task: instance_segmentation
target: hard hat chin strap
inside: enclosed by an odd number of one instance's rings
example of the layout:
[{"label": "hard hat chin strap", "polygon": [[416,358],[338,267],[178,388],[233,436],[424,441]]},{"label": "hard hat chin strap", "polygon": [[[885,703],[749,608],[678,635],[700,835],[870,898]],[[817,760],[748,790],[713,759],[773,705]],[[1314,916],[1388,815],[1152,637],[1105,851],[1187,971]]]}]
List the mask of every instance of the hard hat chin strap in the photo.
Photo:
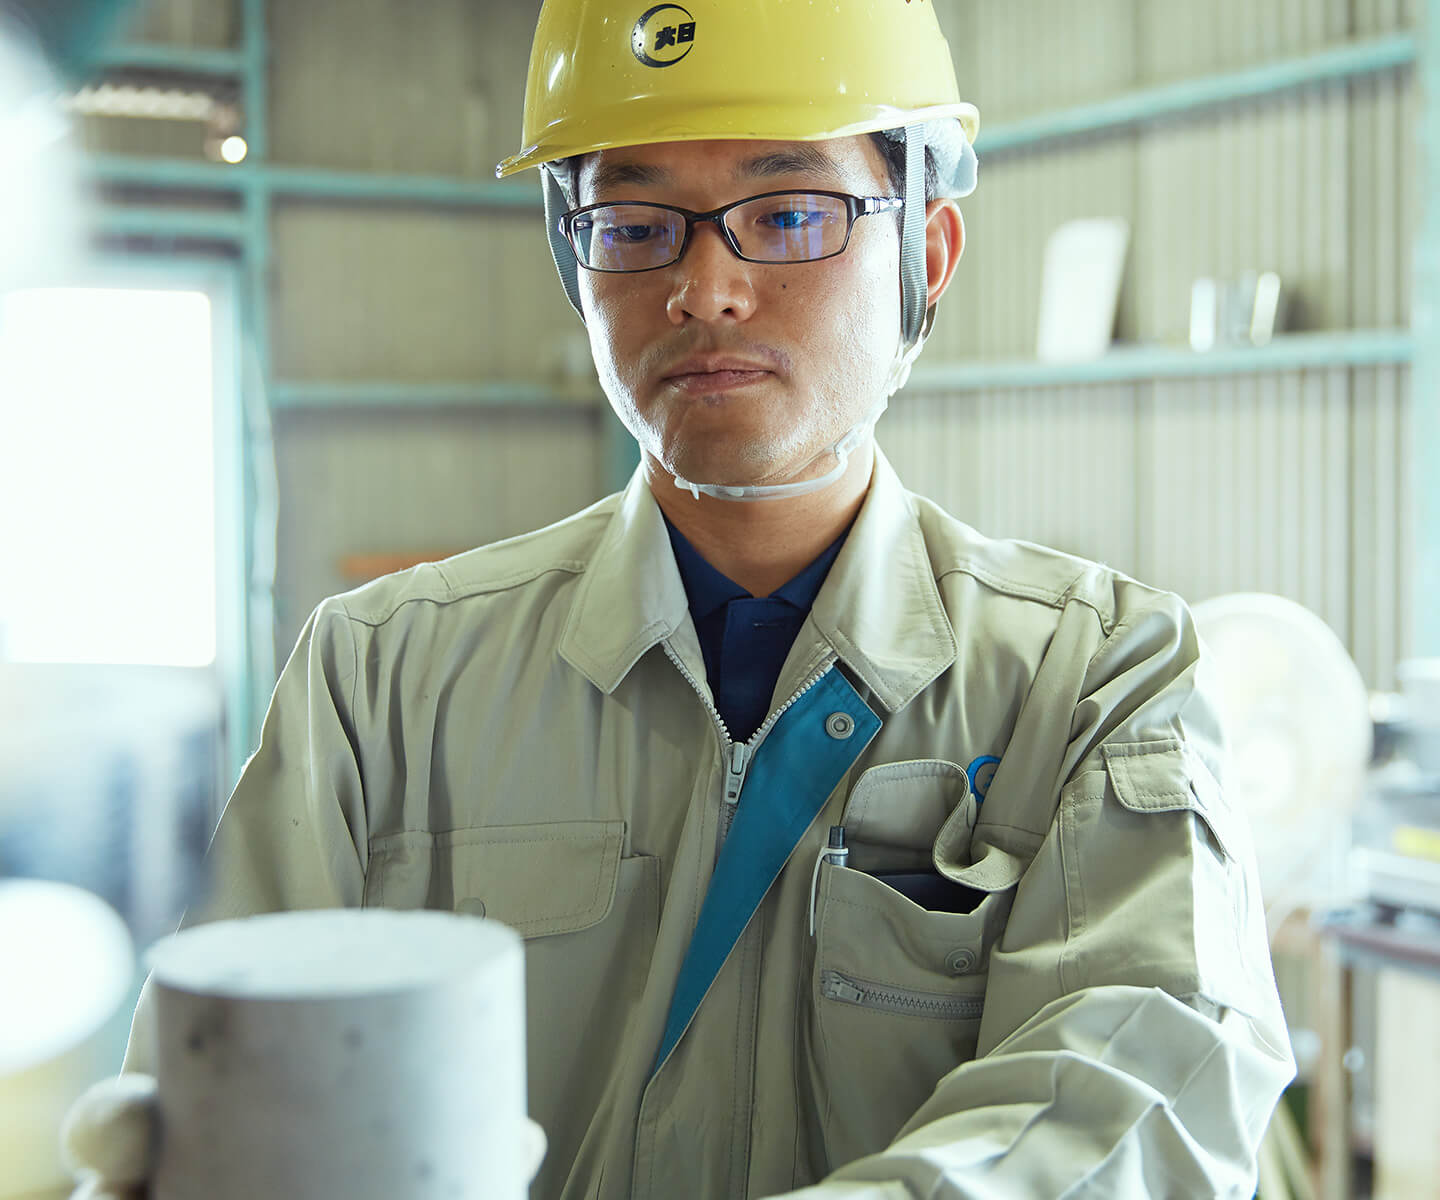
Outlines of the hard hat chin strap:
[{"label": "hard hat chin strap", "polygon": [[579,266],[573,249],[565,239],[559,228],[560,217],[571,207],[558,181],[547,166],[542,165],[540,171],[543,189],[544,209],[547,236],[555,264],[567,297],[584,322],[578,285]]},{"label": "hard hat chin strap", "polygon": [[905,162],[900,259],[902,310],[901,316],[902,342],[908,348],[923,341],[928,303],[928,275],[926,259],[925,128],[923,122],[904,127]]},{"label": "hard hat chin strap", "polygon": [[841,440],[814,457],[812,464],[832,452],[836,458],[836,464],[831,470],[813,479],[773,485],[744,485],[734,486],[694,483],[677,475],[673,478],[677,487],[690,492],[698,500],[702,494],[718,499],[736,501],[756,501],[784,499],[812,493],[827,488],[842,478],[847,469],[851,453],[861,445],[885,407],[886,402],[882,401],[866,419],[852,428]]}]

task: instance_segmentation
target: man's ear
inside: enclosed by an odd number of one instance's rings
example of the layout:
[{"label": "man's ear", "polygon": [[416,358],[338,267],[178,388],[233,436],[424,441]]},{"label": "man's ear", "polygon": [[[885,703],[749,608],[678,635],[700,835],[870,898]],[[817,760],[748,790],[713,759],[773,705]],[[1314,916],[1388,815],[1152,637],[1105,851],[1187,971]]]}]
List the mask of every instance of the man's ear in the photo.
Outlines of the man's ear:
[{"label": "man's ear", "polygon": [[936,199],[926,206],[926,220],[927,307],[934,306],[949,286],[964,249],[965,229],[959,206],[953,199]]}]

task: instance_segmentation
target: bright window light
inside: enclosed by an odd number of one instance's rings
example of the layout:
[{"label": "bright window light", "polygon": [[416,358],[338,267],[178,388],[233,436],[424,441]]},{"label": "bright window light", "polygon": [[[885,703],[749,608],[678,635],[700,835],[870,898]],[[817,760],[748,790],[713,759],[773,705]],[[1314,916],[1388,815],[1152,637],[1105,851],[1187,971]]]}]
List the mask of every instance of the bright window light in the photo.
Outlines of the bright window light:
[{"label": "bright window light", "polygon": [[243,137],[235,136],[229,136],[222,141],[220,148],[221,156],[225,162],[233,164],[243,161],[248,153],[248,145]]},{"label": "bright window light", "polygon": [[214,662],[216,647],[215,498],[210,304],[203,293],[102,288],[20,290],[0,296],[0,661],[203,666]]}]

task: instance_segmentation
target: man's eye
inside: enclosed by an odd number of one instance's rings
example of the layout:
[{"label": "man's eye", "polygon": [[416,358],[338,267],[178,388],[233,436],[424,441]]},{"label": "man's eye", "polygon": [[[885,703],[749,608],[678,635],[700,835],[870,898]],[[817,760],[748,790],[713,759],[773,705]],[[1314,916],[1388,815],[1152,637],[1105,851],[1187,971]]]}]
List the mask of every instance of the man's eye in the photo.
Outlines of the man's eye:
[{"label": "man's eye", "polygon": [[822,210],[795,208],[791,207],[772,211],[761,219],[776,229],[787,230],[813,227],[824,222],[828,214]]},{"label": "man's eye", "polygon": [[645,241],[654,235],[656,227],[648,224],[627,224],[607,227],[603,232],[603,236],[607,244],[624,243],[636,243]]}]

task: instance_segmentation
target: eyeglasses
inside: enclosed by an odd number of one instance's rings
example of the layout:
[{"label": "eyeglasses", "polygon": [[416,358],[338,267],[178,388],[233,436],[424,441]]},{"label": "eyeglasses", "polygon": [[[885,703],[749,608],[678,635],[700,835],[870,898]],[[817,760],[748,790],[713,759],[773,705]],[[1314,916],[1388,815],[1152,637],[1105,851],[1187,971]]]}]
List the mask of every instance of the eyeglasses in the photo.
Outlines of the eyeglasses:
[{"label": "eyeglasses", "polygon": [[682,258],[697,223],[714,223],[733,253],[742,260],[761,263],[788,263],[818,261],[844,252],[855,220],[860,216],[900,209],[904,201],[897,197],[859,197],[843,193],[823,191],[784,191],[756,195],[702,214],[670,205],[629,202],[594,204],[565,213],[559,219],[559,230],[574,250],[580,266],[599,272],[642,272],[667,266]]}]

